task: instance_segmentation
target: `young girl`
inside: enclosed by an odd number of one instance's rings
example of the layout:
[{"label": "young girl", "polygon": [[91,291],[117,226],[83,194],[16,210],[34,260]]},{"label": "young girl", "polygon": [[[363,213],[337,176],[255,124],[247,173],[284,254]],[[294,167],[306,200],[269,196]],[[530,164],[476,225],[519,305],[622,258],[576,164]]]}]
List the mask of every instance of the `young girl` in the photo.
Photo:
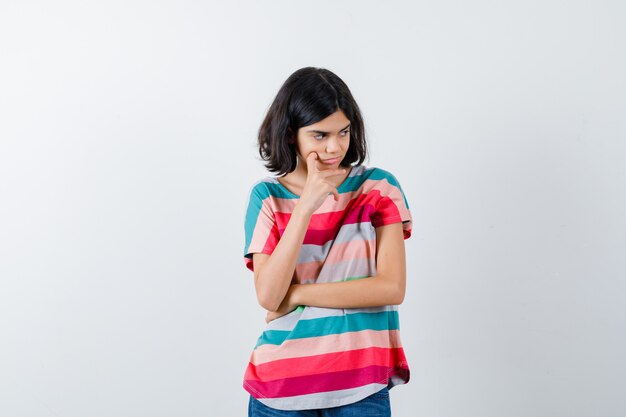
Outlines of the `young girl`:
[{"label": "young girl", "polygon": [[325,69],[307,67],[294,72],[281,87],[264,120],[258,134],[259,151],[269,171],[278,175],[265,177],[252,186],[246,211],[244,260],[247,268],[254,272],[254,283],[259,303],[267,312],[267,327],[257,341],[244,377],[244,388],[250,393],[249,416],[390,416],[389,388],[409,381],[409,371],[399,335],[398,305],[402,303],[405,293],[405,240],[411,236],[412,220],[407,201],[397,179],[389,171],[362,165],[367,155],[364,127],[359,108],[347,86],[337,75]]}]

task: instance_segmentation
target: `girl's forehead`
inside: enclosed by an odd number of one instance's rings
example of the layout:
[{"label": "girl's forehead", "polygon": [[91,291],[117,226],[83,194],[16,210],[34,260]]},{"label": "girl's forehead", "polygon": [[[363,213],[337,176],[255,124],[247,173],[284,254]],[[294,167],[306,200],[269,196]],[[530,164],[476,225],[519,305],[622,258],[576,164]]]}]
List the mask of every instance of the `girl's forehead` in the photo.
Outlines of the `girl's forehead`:
[{"label": "girl's forehead", "polygon": [[306,131],[311,130],[338,131],[343,129],[347,127],[350,123],[349,119],[345,115],[342,110],[337,110],[336,112],[321,120],[313,124],[306,126],[302,128]]}]

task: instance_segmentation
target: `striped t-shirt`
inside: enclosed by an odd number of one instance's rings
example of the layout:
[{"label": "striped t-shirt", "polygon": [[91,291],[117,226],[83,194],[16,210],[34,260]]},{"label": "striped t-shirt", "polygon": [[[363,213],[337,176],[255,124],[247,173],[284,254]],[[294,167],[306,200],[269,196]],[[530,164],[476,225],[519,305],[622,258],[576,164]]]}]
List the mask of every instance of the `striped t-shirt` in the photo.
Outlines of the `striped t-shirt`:
[{"label": "striped t-shirt", "polygon": [[[409,370],[400,339],[398,308],[391,306],[349,309],[303,306],[269,323],[257,341],[244,376],[244,388],[254,397],[269,407],[285,410],[297,410],[335,407],[356,402],[384,388],[409,382]],[[292,283],[309,284],[352,280],[376,276],[376,227],[399,222],[403,223],[404,239],[410,238],[412,228],[412,220],[407,201],[397,179],[387,170],[362,166],[351,167],[349,175],[338,188],[338,202],[331,193],[312,216],[298,258]],[[267,177],[252,185],[245,220],[245,240],[244,257],[246,268],[253,270],[252,253],[271,254],[284,231],[299,197],[291,192],[274,177]]]}]

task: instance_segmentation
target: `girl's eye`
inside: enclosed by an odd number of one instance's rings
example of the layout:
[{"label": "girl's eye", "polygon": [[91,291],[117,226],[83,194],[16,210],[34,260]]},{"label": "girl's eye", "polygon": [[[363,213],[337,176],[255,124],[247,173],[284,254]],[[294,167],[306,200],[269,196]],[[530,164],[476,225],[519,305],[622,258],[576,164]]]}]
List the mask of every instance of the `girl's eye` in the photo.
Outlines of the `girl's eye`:
[{"label": "girl's eye", "polygon": [[[321,140],[327,135],[323,134],[318,134],[314,136],[314,139],[319,140]],[[343,137],[347,135],[350,131],[348,130],[347,130],[340,132],[340,134]]]}]

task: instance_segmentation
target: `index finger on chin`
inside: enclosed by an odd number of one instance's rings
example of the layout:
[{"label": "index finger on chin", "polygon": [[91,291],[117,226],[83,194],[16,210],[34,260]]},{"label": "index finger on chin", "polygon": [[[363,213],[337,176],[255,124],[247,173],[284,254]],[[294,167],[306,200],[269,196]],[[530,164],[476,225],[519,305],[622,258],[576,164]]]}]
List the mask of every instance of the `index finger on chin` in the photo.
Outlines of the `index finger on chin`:
[{"label": "index finger on chin", "polygon": [[318,172],[319,172],[318,161],[318,156],[316,152],[312,152],[307,155],[307,166],[309,170],[313,169],[314,170]]}]

